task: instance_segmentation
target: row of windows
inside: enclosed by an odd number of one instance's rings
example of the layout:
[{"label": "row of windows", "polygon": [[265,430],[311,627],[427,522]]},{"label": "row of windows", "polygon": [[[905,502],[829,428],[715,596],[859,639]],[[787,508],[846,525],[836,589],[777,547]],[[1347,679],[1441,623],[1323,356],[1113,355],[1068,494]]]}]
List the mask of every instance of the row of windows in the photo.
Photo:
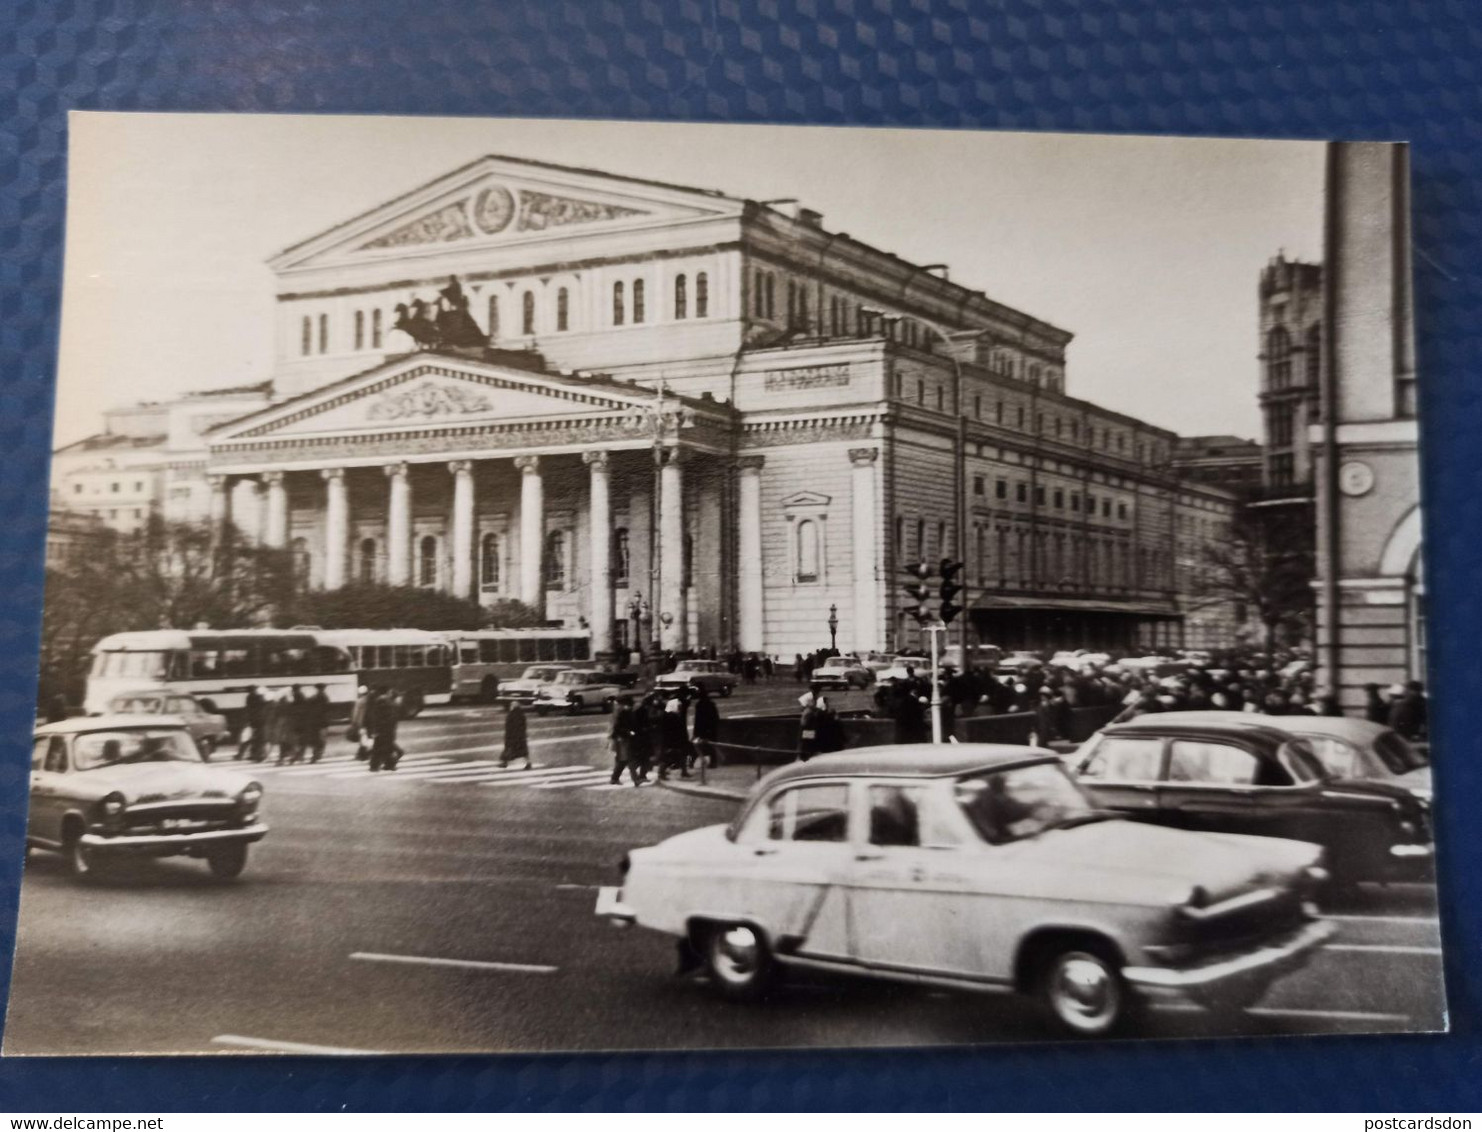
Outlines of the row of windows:
[{"label": "row of windows", "polygon": [[[1268,332],[1266,342],[1266,358],[1268,385],[1271,390],[1282,390],[1291,386],[1293,375],[1292,351],[1293,347],[1291,336],[1285,327],[1277,324]],[[1304,334],[1305,368],[1305,384],[1316,387],[1319,379],[1321,344],[1320,326],[1314,324]]]},{"label": "row of windows", "polygon": [[[122,486],[121,481],[109,481],[109,494],[117,494],[121,492]],[[84,484],[80,482],[74,482],[73,487],[74,495],[80,495],[84,493]],[[143,492],[145,485],[143,481],[134,481],[132,490],[136,493]],[[103,494],[103,489],[101,483],[94,483],[92,494]]]},{"label": "row of windows", "polygon": [[[1035,506],[1050,505],[1059,510],[1069,509],[1072,513],[1081,513],[1084,502],[1084,514],[1094,517],[1099,505],[1101,517],[1108,518],[1112,516],[1113,500],[1106,496],[1097,496],[1091,492],[1068,491],[1060,487],[1049,490],[1042,484],[1035,484],[1033,491]],[[1023,480],[1013,483],[1013,497],[1017,503],[1028,503],[1030,496],[1030,485]],[[1010,496],[1010,482],[1003,478],[995,480],[995,498],[1006,501]],[[986,496],[987,476],[975,475],[973,479],[973,495],[980,497]],[[1117,519],[1129,519],[1129,508],[1126,501],[1117,500],[1115,504]]]}]

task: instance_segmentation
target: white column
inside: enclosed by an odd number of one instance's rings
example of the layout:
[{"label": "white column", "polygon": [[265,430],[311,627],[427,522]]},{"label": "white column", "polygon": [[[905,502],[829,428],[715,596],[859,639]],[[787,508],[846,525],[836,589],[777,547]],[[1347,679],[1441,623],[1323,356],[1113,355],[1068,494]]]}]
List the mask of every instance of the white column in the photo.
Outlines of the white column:
[{"label": "white column", "polygon": [[323,578],[324,588],[331,590],[343,587],[346,583],[349,529],[348,502],[344,468],[326,468],[319,472],[326,484],[325,529],[325,556]]},{"label": "white column", "polygon": [[739,476],[738,489],[738,610],[736,631],[737,643],[741,651],[748,653],[764,651],[764,602],[761,519],[760,476],[765,457],[753,455],[740,457],[737,462]]},{"label": "white column", "polygon": [[469,599],[473,597],[473,575],[475,504],[472,462],[467,460],[449,462],[449,468],[453,475],[452,552],[452,594],[458,598]]},{"label": "white column", "polygon": [[220,475],[209,475],[207,478],[210,491],[209,508],[209,521],[214,535],[219,538],[231,516],[230,497],[227,487],[227,477]]},{"label": "white column", "polygon": [[543,487],[538,455],[515,457],[515,465],[521,472],[520,547],[520,600],[538,610],[544,610],[544,583],[542,567],[544,536]]},{"label": "white column", "polygon": [[679,447],[663,450],[660,477],[659,553],[660,557],[658,619],[660,647],[666,649],[681,649],[685,647],[687,629],[683,581],[683,553],[684,535],[682,451]]},{"label": "white column", "polygon": [[264,476],[267,487],[266,518],[263,539],[266,545],[277,548],[287,547],[288,541],[288,504],[283,472],[279,471],[266,472]]},{"label": "white column", "polygon": [[612,536],[610,497],[610,460],[607,451],[586,451],[582,457],[589,467],[590,489],[589,514],[589,549],[590,561],[588,614],[592,632],[592,644],[594,655],[610,653],[612,645],[613,599],[610,556]]},{"label": "white column", "polygon": [[409,475],[409,466],[403,462],[382,468],[389,482],[387,537],[387,582],[392,585],[402,586],[411,584],[411,501]]},{"label": "white column", "polygon": [[854,648],[859,652],[878,650],[881,646],[877,559],[877,498],[875,472],[878,450],[874,448],[849,449],[851,463],[852,529],[852,561]]}]

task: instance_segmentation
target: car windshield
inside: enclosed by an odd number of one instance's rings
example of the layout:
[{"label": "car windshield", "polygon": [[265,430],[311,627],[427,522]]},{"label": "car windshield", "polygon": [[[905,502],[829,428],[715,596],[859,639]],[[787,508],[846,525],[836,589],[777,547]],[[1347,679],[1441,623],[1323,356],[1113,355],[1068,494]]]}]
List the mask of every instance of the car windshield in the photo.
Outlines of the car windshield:
[{"label": "car windshield", "polygon": [[141,713],[158,713],[162,711],[163,705],[163,698],[156,696],[142,696],[137,695],[119,697],[113,701],[112,707],[115,711],[128,714]]},{"label": "car windshield", "polygon": [[532,667],[526,669],[522,678],[529,680],[550,680],[559,670],[550,668],[540,667]]},{"label": "car windshield", "polygon": [[74,743],[73,762],[77,770],[84,771],[121,764],[151,762],[179,762],[198,763],[203,760],[185,730],[139,730],[92,731],[78,736]]},{"label": "car windshield", "polygon": [[1385,731],[1378,735],[1373,745],[1374,751],[1391,771],[1397,774],[1402,774],[1429,766],[1428,757],[1394,731]]},{"label": "car windshield", "polygon": [[958,780],[955,786],[956,801],[981,837],[990,843],[998,845],[1033,837],[1049,830],[1096,819],[1101,816],[1059,763],[1041,763],[996,772],[975,774]]}]

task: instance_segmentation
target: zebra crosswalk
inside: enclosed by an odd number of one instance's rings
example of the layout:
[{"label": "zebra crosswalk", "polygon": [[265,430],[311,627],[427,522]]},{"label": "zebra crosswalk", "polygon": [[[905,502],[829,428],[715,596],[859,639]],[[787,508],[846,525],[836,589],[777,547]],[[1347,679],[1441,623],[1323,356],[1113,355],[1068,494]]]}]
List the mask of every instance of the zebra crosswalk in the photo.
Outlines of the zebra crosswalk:
[{"label": "zebra crosswalk", "polygon": [[264,779],[335,781],[350,779],[381,781],[411,782],[423,785],[448,785],[498,788],[525,787],[544,790],[583,789],[601,791],[623,789],[610,783],[610,770],[583,764],[553,765],[535,762],[527,769],[521,763],[505,768],[491,760],[460,761],[438,754],[409,754],[403,757],[395,771],[371,775],[366,764],[350,754],[336,754],[315,763],[275,764],[235,764],[235,768]]}]

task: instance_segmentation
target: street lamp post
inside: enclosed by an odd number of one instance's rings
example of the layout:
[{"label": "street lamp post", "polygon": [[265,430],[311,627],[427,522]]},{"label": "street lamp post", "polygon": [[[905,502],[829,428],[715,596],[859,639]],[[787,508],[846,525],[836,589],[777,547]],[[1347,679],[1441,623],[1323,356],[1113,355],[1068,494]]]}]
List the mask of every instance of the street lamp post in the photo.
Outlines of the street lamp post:
[{"label": "street lamp post", "polygon": [[831,651],[837,655],[837,631],[839,622],[837,615],[837,608],[836,604],[831,604],[827,621],[830,633],[831,641]]},{"label": "street lamp post", "polygon": [[[661,474],[666,443],[678,444],[682,430],[693,428],[695,421],[693,411],[682,404],[671,406],[667,399],[667,383],[661,379],[654,390],[654,402],[649,405],[634,405],[625,413],[624,426],[632,431],[650,430],[653,440],[653,481],[650,501],[649,602],[656,604],[660,601],[660,564],[661,542],[659,535],[661,485]],[[665,626],[673,622],[673,615],[667,612],[662,621]],[[652,651],[657,651],[659,645],[655,641]]]}]

